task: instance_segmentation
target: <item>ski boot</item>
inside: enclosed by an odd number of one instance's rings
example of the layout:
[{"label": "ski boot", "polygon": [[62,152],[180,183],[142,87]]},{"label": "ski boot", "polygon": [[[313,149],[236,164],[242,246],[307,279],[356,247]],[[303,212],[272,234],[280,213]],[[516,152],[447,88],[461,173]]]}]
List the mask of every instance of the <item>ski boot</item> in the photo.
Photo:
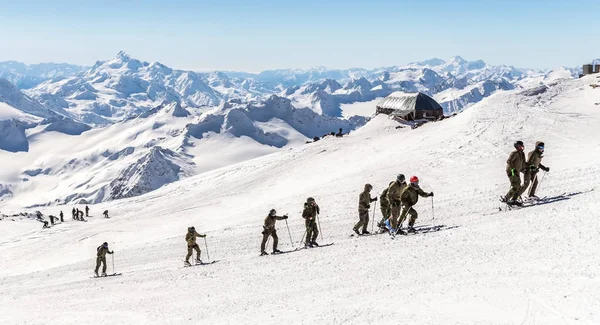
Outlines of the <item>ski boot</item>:
[{"label": "ski boot", "polygon": [[262,251],[260,255],[261,256],[269,255],[266,251]]},{"label": "ski boot", "polygon": [[416,233],[416,231],[414,227],[413,226],[409,226],[407,230],[407,233],[414,233],[412,234]]},{"label": "ski boot", "polygon": [[397,234],[404,235],[408,234],[403,230],[400,228],[397,229]]},{"label": "ski boot", "polygon": [[361,234],[364,235],[368,235],[371,233],[367,231],[365,231]]},{"label": "ski boot", "polygon": [[305,244],[305,248],[313,248],[313,244],[310,242],[306,242]]},{"label": "ski boot", "polygon": [[99,277],[98,271],[94,271],[96,277]]},{"label": "ski boot", "polygon": [[190,262],[186,260],[185,262],[184,260],[184,266],[188,267],[192,265],[191,264]]},{"label": "ski boot", "polygon": [[512,200],[507,203],[510,206],[517,206],[522,207],[523,205],[524,204],[516,200]]},{"label": "ski boot", "polygon": [[388,220],[387,219],[384,223],[387,229],[389,230],[393,230],[390,224],[390,221]]},{"label": "ski boot", "polygon": [[106,272],[102,272],[101,276],[104,277],[108,276],[107,275]]},{"label": "ski boot", "polygon": [[353,230],[356,234],[357,235],[361,236],[359,235],[361,235],[357,229],[353,229]]},{"label": "ski boot", "polygon": [[274,249],[272,253],[273,254],[283,253],[279,250],[277,249],[276,249]]},{"label": "ski boot", "polygon": [[312,244],[314,246],[318,247],[319,245],[316,241],[312,241],[311,245]]}]

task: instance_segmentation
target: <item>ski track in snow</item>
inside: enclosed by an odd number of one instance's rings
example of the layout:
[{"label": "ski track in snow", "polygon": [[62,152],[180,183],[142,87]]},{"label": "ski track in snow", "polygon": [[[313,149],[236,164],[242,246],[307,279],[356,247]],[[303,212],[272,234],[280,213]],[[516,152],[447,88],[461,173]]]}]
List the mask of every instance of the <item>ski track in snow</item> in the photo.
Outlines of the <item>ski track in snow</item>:
[{"label": "ski track in snow", "polygon": [[[42,209],[46,215],[65,211],[66,222],[43,231],[38,221],[6,218],[0,222],[0,324],[178,324],[184,323],[273,324],[596,324],[600,323],[600,257],[597,244],[600,211],[600,140],[598,134],[600,90],[589,87],[595,78],[559,82],[539,97],[525,97],[514,92],[493,95],[455,117],[412,130],[394,128],[395,123],[380,116],[346,138],[332,138],[207,172],[166,186],[142,196],[91,206],[93,216],[85,223],[71,221],[70,206]],[[357,219],[356,200],[365,183],[373,183],[375,197],[399,173],[419,175],[424,191],[434,191],[435,220],[429,198],[421,198],[415,208],[419,213],[418,225],[444,224],[451,229],[390,240],[389,235],[349,238]],[[547,143],[543,163],[551,168],[538,189],[539,195],[552,197],[566,192],[566,200],[500,213],[498,197],[506,192],[509,185],[503,169],[514,140],[523,139],[528,153],[537,139]],[[289,225],[296,247],[303,234],[302,204],[307,196],[314,196],[321,207],[322,243],[336,242],[330,247],[302,250],[276,256],[259,257],[262,223],[270,208],[290,215]],[[192,225],[206,234],[211,259],[219,263],[183,269],[185,229]],[[115,270],[123,276],[90,280],[95,264],[95,248],[105,240],[115,252]],[[277,223],[280,250],[292,250],[285,222]],[[101,218],[102,210],[109,209],[112,219]],[[198,242],[207,261],[203,239]],[[112,255],[107,256],[110,274]]]}]

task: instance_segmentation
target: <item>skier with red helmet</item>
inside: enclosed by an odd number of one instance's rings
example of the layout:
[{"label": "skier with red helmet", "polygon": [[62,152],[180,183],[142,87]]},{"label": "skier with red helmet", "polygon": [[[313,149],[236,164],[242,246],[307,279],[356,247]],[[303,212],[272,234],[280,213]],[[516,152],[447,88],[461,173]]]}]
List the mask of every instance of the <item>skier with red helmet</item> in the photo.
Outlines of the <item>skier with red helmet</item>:
[{"label": "skier with red helmet", "polygon": [[408,232],[415,233],[414,225],[418,217],[418,213],[413,207],[418,201],[419,196],[426,197],[434,196],[434,192],[427,193],[422,190],[419,185],[419,180],[417,176],[413,176],[410,178],[410,182],[402,192],[400,198],[402,205],[402,211],[399,219],[398,226],[397,230],[392,229],[394,234],[397,232],[401,234],[407,234],[401,229],[403,223],[408,213],[411,217],[408,224]]}]

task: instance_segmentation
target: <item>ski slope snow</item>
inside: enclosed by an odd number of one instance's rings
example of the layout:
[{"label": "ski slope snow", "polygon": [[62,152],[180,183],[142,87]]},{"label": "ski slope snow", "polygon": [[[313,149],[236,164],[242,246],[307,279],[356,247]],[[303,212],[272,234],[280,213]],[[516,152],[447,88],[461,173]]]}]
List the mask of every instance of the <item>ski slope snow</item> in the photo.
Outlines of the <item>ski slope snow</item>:
[{"label": "ski slope snow", "polygon": [[[454,117],[409,130],[380,115],[345,138],[330,138],[195,175],[141,196],[93,205],[87,223],[70,221],[70,205],[42,208],[44,214],[56,214],[62,209],[69,220],[44,231],[34,219],[4,217],[0,224],[0,323],[5,324],[236,324],[368,324],[600,324],[600,278],[598,240],[600,161],[600,105],[600,88],[589,87],[600,82],[594,75],[580,79],[558,81],[540,95],[515,91],[493,94]],[[419,213],[418,226],[445,225],[440,231],[391,239],[387,235],[349,238],[353,224],[357,222],[357,198],[365,183],[373,183],[375,196],[399,173],[420,176],[422,189],[436,193],[433,200],[421,198],[415,208]],[[551,168],[539,187],[538,195],[556,198],[550,203],[501,213],[498,198],[509,189],[504,169],[513,141],[523,139],[529,152],[537,139],[546,142],[545,165]],[[311,195],[321,207],[322,244],[334,242],[333,246],[297,251],[277,256],[258,257],[262,223],[270,208],[290,215],[289,226],[295,247],[303,234],[302,204]],[[183,269],[186,229],[193,224],[200,233],[206,233],[210,258],[218,263]],[[106,240],[114,251],[114,269],[123,276],[90,280],[95,263],[95,248]],[[277,221],[280,250],[293,250],[284,222]],[[16,207],[0,206],[4,215],[19,212]],[[109,209],[112,219],[100,218],[104,209]],[[208,258],[204,242],[200,241],[205,262]]]}]

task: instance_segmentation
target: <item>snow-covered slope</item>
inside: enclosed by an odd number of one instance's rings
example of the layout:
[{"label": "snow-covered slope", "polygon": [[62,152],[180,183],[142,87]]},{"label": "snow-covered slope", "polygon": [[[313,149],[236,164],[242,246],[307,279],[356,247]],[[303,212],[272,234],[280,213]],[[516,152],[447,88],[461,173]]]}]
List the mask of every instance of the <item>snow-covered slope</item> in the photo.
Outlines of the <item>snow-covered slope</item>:
[{"label": "snow-covered slope", "polygon": [[[600,208],[600,139],[598,135],[600,92],[599,79],[592,76],[576,80],[559,81],[535,97],[515,91],[491,95],[455,117],[414,129],[396,129],[394,123],[381,115],[347,137],[324,140],[194,176],[138,197],[91,206],[92,217],[86,223],[70,221],[42,231],[39,221],[6,217],[0,223],[0,302],[3,322],[37,324],[140,324],[179,324],[187,322],[263,324],[267,323],[346,324],[383,323],[432,324],[598,324],[600,319],[597,225]],[[422,189],[435,192],[434,200],[423,199],[414,207],[419,213],[418,226],[444,225],[441,231],[392,239],[385,235],[360,238],[347,237],[357,219],[357,198],[365,183],[373,183],[375,196],[399,173],[420,176]],[[536,140],[546,141],[544,164],[551,167],[537,193],[554,199],[548,203],[509,212],[499,212],[498,196],[506,193],[505,161],[516,139],[524,140],[529,151]],[[289,229],[296,244],[305,231],[300,209],[307,196],[315,197],[321,208],[322,243],[335,242],[333,246],[293,252],[279,256],[258,257],[263,219],[271,208],[290,214]],[[207,235],[208,253],[202,240],[203,259],[220,260],[214,265],[184,269],[181,265],[186,252],[185,231],[190,225]],[[94,266],[96,247],[106,240],[114,251],[115,271],[124,273],[117,278],[89,279]],[[287,251],[292,249],[284,223],[278,222],[280,248]],[[23,210],[15,203],[0,205],[4,215]],[[42,209],[45,214],[71,210],[69,206]],[[110,210],[111,220],[99,217],[104,208]]]}]

